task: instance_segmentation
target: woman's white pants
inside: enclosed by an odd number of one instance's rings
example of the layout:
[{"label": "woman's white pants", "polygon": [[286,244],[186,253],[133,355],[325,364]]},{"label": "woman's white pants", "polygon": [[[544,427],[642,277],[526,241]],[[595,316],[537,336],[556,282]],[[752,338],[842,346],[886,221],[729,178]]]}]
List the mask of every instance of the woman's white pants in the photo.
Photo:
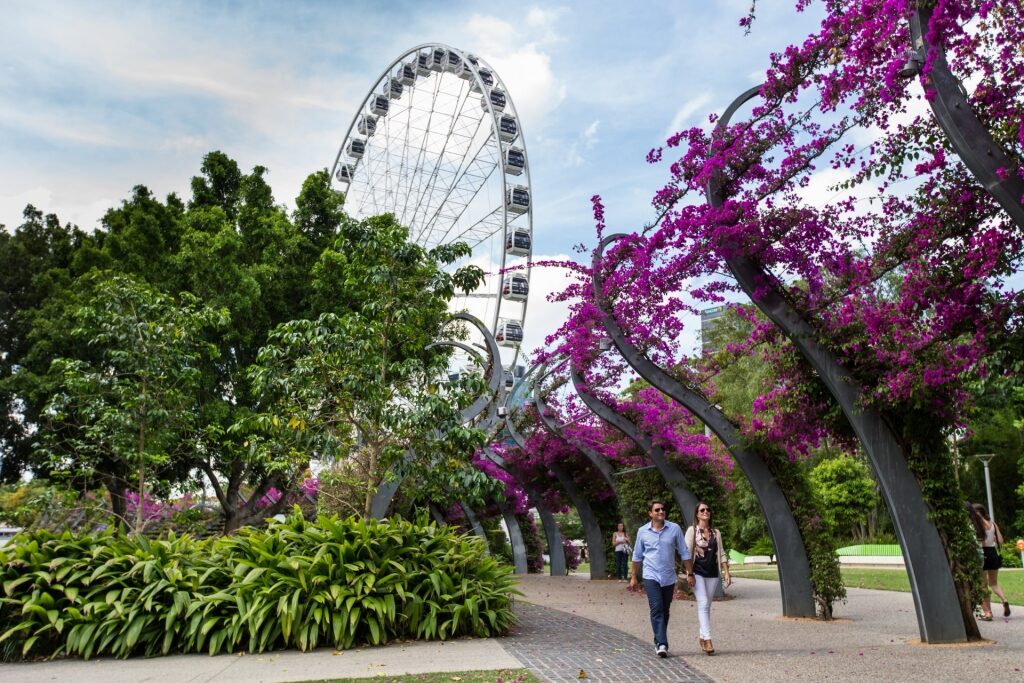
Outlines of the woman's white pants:
[{"label": "woman's white pants", "polygon": [[707,640],[711,638],[711,631],[710,612],[712,600],[717,588],[720,577],[704,577],[697,575],[695,579],[694,591],[696,599],[700,634],[700,638]]}]

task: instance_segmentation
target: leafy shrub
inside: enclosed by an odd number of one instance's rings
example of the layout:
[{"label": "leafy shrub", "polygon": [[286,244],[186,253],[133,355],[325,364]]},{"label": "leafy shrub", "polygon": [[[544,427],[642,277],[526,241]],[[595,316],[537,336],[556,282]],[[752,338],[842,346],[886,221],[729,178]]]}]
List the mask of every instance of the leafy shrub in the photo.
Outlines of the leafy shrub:
[{"label": "leafy shrub", "polygon": [[326,517],[307,523],[297,511],[284,521],[263,529],[245,529],[236,536],[196,541],[185,535],[156,540],[110,531],[95,535],[53,534],[44,530],[22,535],[0,552],[0,644],[17,642],[21,656],[75,654],[83,657],[167,654],[171,652],[257,652],[286,647],[308,650],[324,644],[346,649],[362,643],[379,644],[395,638],[444,639],[465,635],[485,637],[505,632],[512,623],[511,598],[515,592],[509,568],[486,555],[482,541],[437,526],[392,519],[384,522]]},{"label": "leafy shrub", "polygon": [[1002,568],[1019,568],[1022,566],[1021,555],[1021,551],[1017,550],[1016,545],[1016,540],[1006,542],[999,546],[999,550],[1002,558]]}]

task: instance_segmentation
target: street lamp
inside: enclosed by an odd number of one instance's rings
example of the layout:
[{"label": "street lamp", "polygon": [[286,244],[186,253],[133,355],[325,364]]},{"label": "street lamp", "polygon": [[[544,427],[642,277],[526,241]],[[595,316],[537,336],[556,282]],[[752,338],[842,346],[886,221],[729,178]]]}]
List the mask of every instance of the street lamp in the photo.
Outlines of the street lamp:
[{"label": "street lamp", "polygon": [[984,469],[985,483],[990,521],[995,522],[991,485],[989,470],[989,462],[997,455],[993,453],[988,454],[977,454],[973,456],[982,462]]}]

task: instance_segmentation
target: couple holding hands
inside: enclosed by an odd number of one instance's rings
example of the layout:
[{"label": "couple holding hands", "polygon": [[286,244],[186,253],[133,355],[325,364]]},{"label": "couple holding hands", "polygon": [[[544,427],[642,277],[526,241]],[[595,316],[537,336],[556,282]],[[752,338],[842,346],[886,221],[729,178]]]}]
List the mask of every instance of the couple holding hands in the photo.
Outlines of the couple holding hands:
[{"label": "couple holding hands", "polygon": [[[667,630],[671,604],[676,584],[675,557],[679,557],[685,566],[687,582],[695,593],[698,611],[700,648],[709,656],[715,653],[711,638],[710,607],[719,580],[724,579],[725,587],[731,584],[728,562],[720,532],[712,526],[710,505],[702,502],[697,504],[692,523],[685,531],[678,525],[666,519],[665,505],[661,501],[651,500],[648,506],[649,522],[638,529],[632,552],[632,569],[629,580],[631,589],[635,589],[641,581],[648,599],[656,654],[663,658],[668,656]],[[628,538],[621,524],[614,537],[628,545]],[[616,543],[616,554],[618,561],[620,543]]]}]

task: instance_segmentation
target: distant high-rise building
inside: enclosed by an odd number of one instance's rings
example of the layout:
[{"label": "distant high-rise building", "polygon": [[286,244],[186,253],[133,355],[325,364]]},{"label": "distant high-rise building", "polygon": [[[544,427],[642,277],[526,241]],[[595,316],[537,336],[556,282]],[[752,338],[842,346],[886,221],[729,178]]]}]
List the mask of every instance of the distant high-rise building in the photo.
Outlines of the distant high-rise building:
[{"label": "distant high-rise building", "polygon": [[704,309],[701,313],[701,334],[702,350],[705,352],[712,352],[718,350],[714,346],[711,333],[726,313],[729,308],[724,305]]}]

